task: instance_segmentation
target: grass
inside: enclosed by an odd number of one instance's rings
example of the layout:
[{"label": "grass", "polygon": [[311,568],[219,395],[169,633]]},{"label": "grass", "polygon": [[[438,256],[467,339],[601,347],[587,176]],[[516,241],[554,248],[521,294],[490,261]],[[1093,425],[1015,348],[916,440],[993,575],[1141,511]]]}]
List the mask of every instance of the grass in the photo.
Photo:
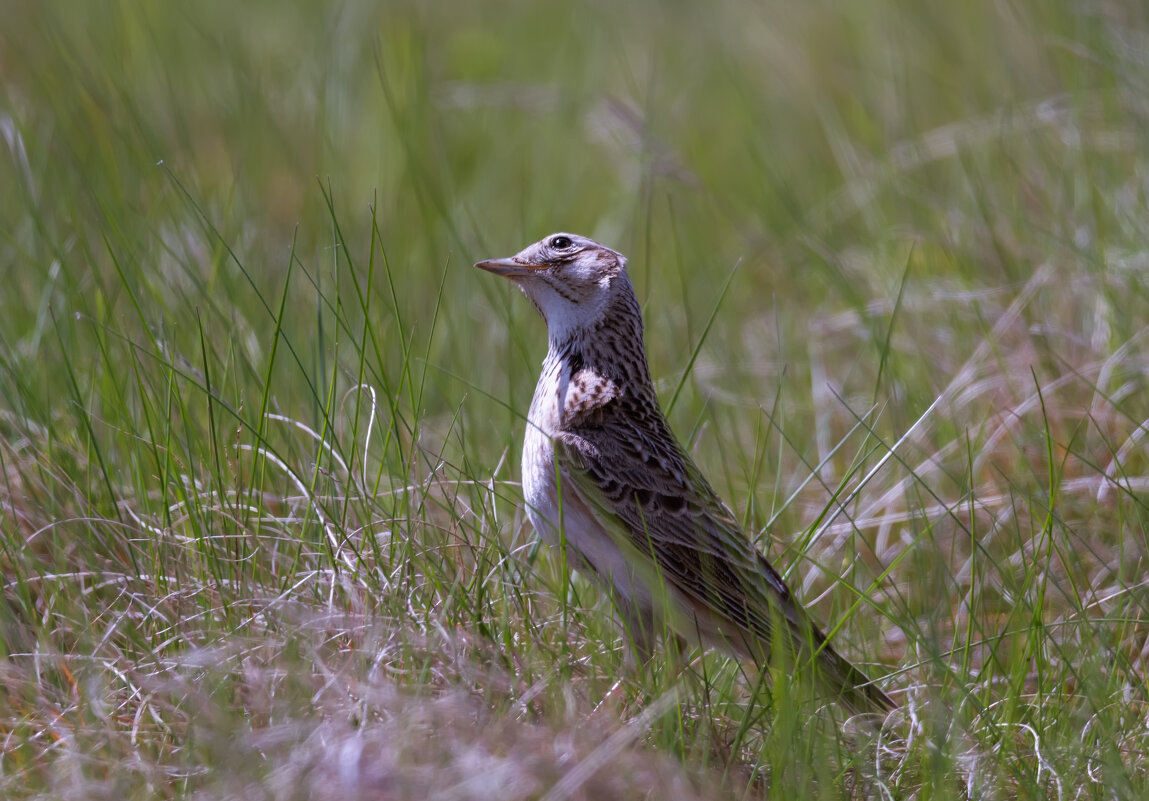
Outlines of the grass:
[{"label": "grass", "polygon": [[[663,4],[615,4],[200,4],[173,6],[9,2],[0,42],[0,532],[0,794],[7,798],[692,798],[1137,799],[1149,794],[1146,723],[1149,359],[1149,139],[1149,16],[1136,4],[1043,3]],[[629,668],[607,598],[537,545],[522,515],[517,477],[524,416],[546,341],[533,309],[508,286],[469,268],[561,228],[591,235],[625,252],[646,310],[650,363],[676,432],[846,654],[883,677],[902,706],[875,735],[809,706],[784,674],[768,686],[718,654],[663,655],[641,671]]]}]

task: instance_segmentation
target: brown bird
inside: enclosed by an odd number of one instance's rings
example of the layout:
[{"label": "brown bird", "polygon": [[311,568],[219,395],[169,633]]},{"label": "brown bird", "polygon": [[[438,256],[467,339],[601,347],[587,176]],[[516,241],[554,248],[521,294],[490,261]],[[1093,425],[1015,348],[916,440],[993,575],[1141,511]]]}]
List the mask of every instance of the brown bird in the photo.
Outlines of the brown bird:
[{"label": "brown bird", "polygon": [[565,543],[569,564],[592,571],[610,591],[636,651],[644,660],[652,654],[657,623],[664,622],[687,641],[714,646],[766,668],[772,649],[787,646],[793,665],[810,664],[821,687],[852,713],[889,711],[897,705],[856,667],[838,654],[795,598],[779,574],[751,542],[732,513],[672,434],[658,402],[645,355],[642,314],[621,254],[582,236],[557,232],[509,258],[480,261],[475,266],[514,281],[544,317],[550,344],[529,412],[522,459],[523,487],[529,520],[541,537],[553,544]]}]

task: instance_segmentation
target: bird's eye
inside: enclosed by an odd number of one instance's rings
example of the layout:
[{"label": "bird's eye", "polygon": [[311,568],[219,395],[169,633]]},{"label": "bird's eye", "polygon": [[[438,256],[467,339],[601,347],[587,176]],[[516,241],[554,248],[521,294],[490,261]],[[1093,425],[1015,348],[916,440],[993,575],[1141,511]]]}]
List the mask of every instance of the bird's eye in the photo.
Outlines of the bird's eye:
[{"label": "bird's eye", "polygon": [[564,236],[556,236],[550,242],[551,249],[560,250],[565,250],[570,248],[573,244],[571,238]]}]

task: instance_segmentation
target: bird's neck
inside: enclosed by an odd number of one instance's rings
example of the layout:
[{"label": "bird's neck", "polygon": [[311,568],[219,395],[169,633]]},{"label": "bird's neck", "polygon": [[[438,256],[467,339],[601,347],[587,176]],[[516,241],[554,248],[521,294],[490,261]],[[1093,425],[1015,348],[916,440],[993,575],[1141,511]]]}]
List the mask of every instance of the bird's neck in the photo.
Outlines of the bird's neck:
[{"label": "bird's neck", "polygon": [[630,387],[633,393],[655,397],[645,351],[641,310],[631,287],[626,286],[624,291],[617,292],[599,316],[583,325],[558,328],[548,326],[549,346],[546,364],[568,376],[573,376],[586,367],[622,386]]}]

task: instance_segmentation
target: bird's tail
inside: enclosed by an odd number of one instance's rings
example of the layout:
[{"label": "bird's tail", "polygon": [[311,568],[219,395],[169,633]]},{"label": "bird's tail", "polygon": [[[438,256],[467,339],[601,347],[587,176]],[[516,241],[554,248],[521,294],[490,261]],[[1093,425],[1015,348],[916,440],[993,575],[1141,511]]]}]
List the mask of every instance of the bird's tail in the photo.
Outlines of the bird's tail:
[{"label": "bird's tail", "polygon": [[[776,618],[764,627],[757,619],[757,629],[759,653],[750,653],[762,664],[762,657],[769,659],[771,650],[785,644],[794,649],[788,657],[808,662],[813,653],[813,664],[809,666],[816,675],[816,681],[823,695],[838,702],[851,714],[885,714],[897,708],[897,704],[858,668],[834,649],[823,632],[806,611],[796,600],[782,578],[759,552],[757,570],[759,576],[764,576],[772,593],[768,603],[759,605],[771,607]],[[789,636],[780,638],[782,642],[772,642],[771,631],[788,631]],[[743,588],[755,586],[749,581],[744,581]]]},{"label": "bird's tail", "polygon": [[815,668],[819,680],[827,692],[833,696],[851,715],[868,714],[885,714],[897,708],[897,704],[858,668],[839,654],[822,638],[817,651]]}]

